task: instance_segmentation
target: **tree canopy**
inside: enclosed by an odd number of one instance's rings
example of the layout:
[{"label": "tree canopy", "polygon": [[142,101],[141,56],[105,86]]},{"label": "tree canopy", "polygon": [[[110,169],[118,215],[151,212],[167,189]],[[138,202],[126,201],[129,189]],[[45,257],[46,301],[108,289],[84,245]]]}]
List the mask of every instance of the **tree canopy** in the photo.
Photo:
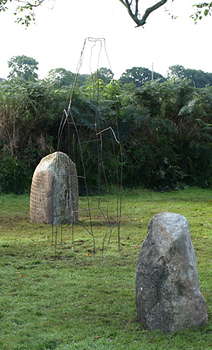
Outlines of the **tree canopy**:
[{"label": "tree canopy", "polygon": [[[6,11],[9,7],[7,6],[11,3],[15,3],[18,2],[19,4],[16,8],[14,13],[17,17],[16,22],[24,25],[27,27],[31,22],[35,20],[35,9],[48,0],[33,0],[29,1],[25,0],[21,1],[17,0],[0,0],[0,11]],[[131,18],[136,24],[137,27],[143,26],[146,22],[151,13],[155,11],[164,5],[168,0],[160,0],[155,2],[155,4],[149,7],[146,7],[141,13],[141,7],[143,7],[143,0],[119,0],[122,5],[126,8],[128,13]],[[212,2],[204,2],[193,5],[196,10],[194,14],[191,14],[191,18],[197,23],[198,20],[200,20],[205,16],[211,15],[212,6]],[[53,2],[56,0],[49,0]],[[170,2],[175,0],[169,0]]]},{"label": "tree canopy", "polygon": [[[17,17],[16,22],[25,25],[26,27],[29,26],[30,22],[35,20],[35,14],[34,9],[42,4],[45,0],[39,0],[27,1],[11,0],[0,0],[0,11],[4,12],[9,9],[10,2],[11,3],[21,3],[21,4],[17,6],[15,11],[14,14]],[[23,11],[24,13],[24,18],[22,15]]]},{"label": "tree canopy", "polygon": [[175,65],[170,67],[169,66],[168,77],[170,79],[176,78],[179,79],[188,79],[189,84],[198,88],[202,88],[206,86],[207,85],[212,85],[212,73],[208,73],[201,70],[189,69],[187,69],[181,65]]},{"label": "tree canopy", "polygon": [[33,81],[37,79],[39,75],[34,71],[38,70],[38,62],[33,58],[26,56],[22,55],[20,56],[13,56],[8,62],[8,67],[12,69],[11,70],[8,76],[9,79],[21,79],[27,81]]},{"label": "tree canopy", "polygon": [[160,74],[156,72],[153,72],[146,68],[140,67],[134,67],[130,69],[127,69],[121,76],[119,80],[121,86],[125,85],[126,84],[132,84],[136,87],[140,87],[148,81],[155,79],[162,79],[163,82],[165,80],[163,76]]},{"label": "tree canopy", "polygon": [[48,78],[51,84],[54,84],[54,86],[59,88],[63,86],[69,86],[73,83],[75,76],[71,71],[67,71],[66,69],[62,68],[58,68],[54,69],[51,69],[48,73]]}]

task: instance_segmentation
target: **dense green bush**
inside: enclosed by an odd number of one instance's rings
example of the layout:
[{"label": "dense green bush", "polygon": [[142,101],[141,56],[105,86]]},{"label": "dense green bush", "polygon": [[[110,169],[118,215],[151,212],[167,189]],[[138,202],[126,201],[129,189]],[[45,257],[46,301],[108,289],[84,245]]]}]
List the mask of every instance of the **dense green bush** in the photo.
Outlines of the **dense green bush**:
[{"label": "dense green bush", "polygon": [[27,166],[25,159],[22,160],[16,157],[18,156],[7,155],[3,152],[1,156],[0,169],[0,192],[9,193],[22,194],[30,189],[32,173],[32,169]]},{"label": "dense green bush", "polygon": [[[139,185],[159,190],[179,189],[186,185],[206,187],[211,185],[212,160],[211,156],[212,122],[212,87],[198,89],[190,86],[187,79],[159,80],[147,82],[140,87],[126,90],[126,85],[121,88],[118,81],[105,81],[98,79],[94,82],[94,86],[89,84],[89,78],[86,85],[78,85],[73,91],[70,114],[66,117],[71,90],[65,86],[54,86],[50,80],[42,81],[24,81],[12,80],[0,82],[0,190],[4,192],[12,192],[19,193],[29,189],[33,172],[40,159],[49,153],[58,150],[62,151],[68,154],[76,164],[78,173],[82,178],[86,175],[87,184],[92,188],[100,186],[104,183],[108,185],[116,184],[121,171],[121,165],[123,161],[123,182],[125,186],[135,186]],[[82,190],[84,185],[83,181],[79,179]]]},{"label": "dense green bush", "polygon": [[[124,184],[138,184],[159,190],[176,189],[189,185],[201,186],[203,187],[211,185],[212,160],[211,155],[211,114],[212,110],[211,97],[211,88],[197,89],[190,87],[187,80],[176,80],[164,82],[156,81],[146,83],[142,88],[136,91],[132,100],[131,105],[127,106],[128,117],[127,136],[123,138],[123,143],[125,159],[124,166]],[[126,121],[125,112],[121,122]]]}]

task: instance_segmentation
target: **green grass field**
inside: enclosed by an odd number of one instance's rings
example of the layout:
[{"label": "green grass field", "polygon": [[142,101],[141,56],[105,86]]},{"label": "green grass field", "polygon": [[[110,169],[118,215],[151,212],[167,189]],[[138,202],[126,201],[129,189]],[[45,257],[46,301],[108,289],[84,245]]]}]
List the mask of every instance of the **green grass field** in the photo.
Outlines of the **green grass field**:
[{"label": "green grass field", "polygon": [[[0,350],[17,350],[22,349],[33,350],[56,349],[60,350],[71,349],[113,349],[142,350],[179,349],[212,350],[212,344],[212,190],[195,188],[176,192],[160,193],[136,189],[123,191],[122,202],[121,247],[118,251],[117,230],[113,231],[109,239],[105,240],[105,249],[102,253],[102,240],[105,233],[105,224],[97,214],[92,225],[97,253],[93,254],[93,237],[81,226],[75,226],[73,238],[71,227],[64,225],[63,230],[62,246],[59,242],[61,237],[58,231],[57,251],[51,241],[52,227],[48,225],[31,223],[29,219],[29,196],[1,195],[0,200]],[[174,333],[164,334],[159,331],[149,332],[137,322],[135,300],[135,265],[143,241],[147,233],[147,225],[153,215],[164,211],[175,212],[183,215],[188,219],[192,240],[196,255],[199,280],[202,293],[206,300],[209,319],[208,324],[198,328],[190,328]],[[112,195],[110,201],[113,216],[116,209],[116,196]],[[81,197],[79,201],[80,208],[86,206],[86,198]],[[86,218],[82,215],[81,219],[86,226]],[[106,197],[102,197],[103,205],[107,203]],[[91,205],[97,198],[91,197]]]}]

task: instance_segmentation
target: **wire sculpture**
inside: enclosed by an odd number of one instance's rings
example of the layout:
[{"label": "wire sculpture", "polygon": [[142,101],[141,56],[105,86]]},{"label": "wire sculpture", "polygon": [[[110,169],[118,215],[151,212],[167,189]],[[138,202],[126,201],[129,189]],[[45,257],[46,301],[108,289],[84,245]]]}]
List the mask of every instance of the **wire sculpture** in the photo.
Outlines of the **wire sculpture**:
[{"label": "wire sculpture", "polygon": [[[64,109],[64,113],[61,119],[60,126],[58,132],[58,151],[60,150],[60,146],[65,126],[73,130],[73,135],[76,135],[76,139],[81,159],[81,165],[82,173],[77,175],[78,179],[83,185],[87,202],[86,208],[78,208],[77,220],[71,220],[72,232],[72,243],[74,246],[74,231],[75,225],[79,225],[92,237],[93,247],[93,253],[96,253],[96,239],[95,235],[94,222],[100,217],[104,224],[105,228],[104,234],[102,240],[102,251],[104,251],[106,238],[110,241],[112,231],[117,228],[117,235],[118,249],[120,249],[121,204],[122,184],[122,149],[119,137],[117,107],[115,112],[116,116],[116,131],[110,126],[101,130],[101,125],[98,112],[99,94],[98,75],[97,78],[97,83],[95,86],[94,76],[91,65],[94,51],[97,47],[99,50],[97,56],[97,75],[99,70],[99,65],[102,49],[104,49],[109,66],[111,68],[106,48],[106,42],[104,38],[92,38],[90,37],[85,39],[78,63],[74,81],[71,91],[69,103],[67,109]],[[89,63],[93,89],[93,98],[95,105],[93,127],[95,131],[95,137],[90,140],[80,140],[79,126],[75,120],[72,110],[73,93],[76,87],[79,74],[84,59],[85,49],[91,43],[90,59]],[[97,160],[97,168],[98,178],[97,183],[98,193],[96,197],[96,203],[93,207],[90,202],[89,189],[89,184],[87,180],[82,143],[88,147],[91,143],[96,145],[95,149]],[[114,159],[116,180],[116,216],[110,214],[110,192],[107,177],[107,172],[105,168],[103,151],[104,145],[104,136],[111,139],[112,147],[112,151]],[[56,253],[58,243],[59,225],[61,238],[60,243],[62,244],[62,237],[63,233],[62,222],[60,222],[56,225],[52,225],[52,240],[54,244]],[[107,199],[106,207],[102,205],[102,195],[101,190],[103,180]],[[116,107],[116,92],[114,95],[114,103]],[[74,214],[72,204],[71,212],[72,218]],[[69,177],[74,175],[66,174]],[[81,220],[82,213],[84,220]],[[68,150],[70,157],[70,147]],[[86,220],[88,221],[85,225]]]}]

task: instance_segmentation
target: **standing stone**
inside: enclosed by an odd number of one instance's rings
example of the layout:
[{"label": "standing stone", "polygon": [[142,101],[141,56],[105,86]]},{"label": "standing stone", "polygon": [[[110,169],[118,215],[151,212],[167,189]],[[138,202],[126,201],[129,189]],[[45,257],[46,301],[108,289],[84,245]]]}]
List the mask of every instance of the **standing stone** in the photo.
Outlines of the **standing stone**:
[{"label": "standing stone", "polygon": [[190,326],[199,326],[207,322],[207,318],[206,302],[200,291],[194,249],[191,241],[189,228],[187,220],[184,216],[173,213],[164,212],[156,215],[150,221],[148,227],[148,234],[142,246],[136,265],[136,303],[138,320],[146,325],[149,330],[159,329],[163,331],[175,331]]},{"label": "standing stone", "polygon": [[65,154],[61,152],[55,152],[48,155],[42,159],[36,168],[32,180],[30,199],[30,219],[34,222],[43,222],[49,224],[57,225],[61,223],[68,223],[75,222],[78,218],[78,183],[76,167],[70,158]]}]

